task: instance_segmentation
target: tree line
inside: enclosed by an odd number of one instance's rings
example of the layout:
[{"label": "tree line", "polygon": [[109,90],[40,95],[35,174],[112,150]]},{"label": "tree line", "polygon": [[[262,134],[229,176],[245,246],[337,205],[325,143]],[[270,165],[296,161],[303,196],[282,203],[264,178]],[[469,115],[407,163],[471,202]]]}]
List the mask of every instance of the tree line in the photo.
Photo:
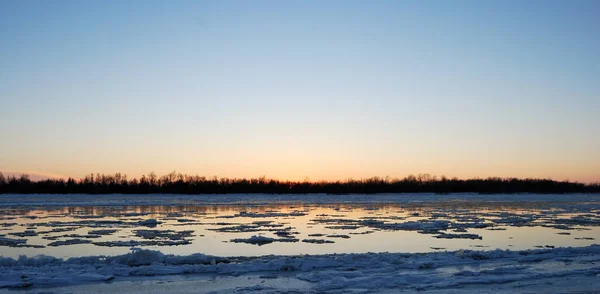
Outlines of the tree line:
[{"label": "tree line", "polygon": [[373,177],[368,179],[336,181],[296,181],[269,179],[264,177],[248,179],[205,177],[173,172],[162,176],[151,173],[138,178],[130,178],[124,174],[91,174],[81,179],[51,179],[32,181],[27,174],[6,177],[0,172],[0,194],[16,193],[21,194],[128,194],[215,194],[242,193],[291,194],[323,193],[332,194],[417,193],[480,193],[484,194],[501,193],[600,193],[600,183],[583,183],[567,181],[556,181],[548,179],[526,179],[493,177],[482,179],[461,179],[432,176],[428,174],[410,175],[402,179]]}]

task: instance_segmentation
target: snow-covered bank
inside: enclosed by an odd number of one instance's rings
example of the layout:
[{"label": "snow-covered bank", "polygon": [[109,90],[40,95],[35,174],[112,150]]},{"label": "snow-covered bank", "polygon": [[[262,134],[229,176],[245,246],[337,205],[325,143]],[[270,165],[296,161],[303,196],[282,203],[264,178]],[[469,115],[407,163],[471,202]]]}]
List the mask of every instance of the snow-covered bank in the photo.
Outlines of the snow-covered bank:
[{"label": "snow-covered bank", "polygon": [[400,194],[377,194],[373,195],[361,194],[339,195],[317,194],[205,194],[201,195],[161,194],[104,194],[100,195],[78,194],[0,194],[0,206],[12,206],[16,207],[31,206],[113,206],[136,205],[183,205],[248,204],[262,205],[267,204],[338,204],[395,203],[400,204],[411,203],[468,202],[509,202],[516,203],[539,202],[600,202],[600,194],[476,194],[460,193],[443,195],[430,193],[404,193]]},{"label": "snow-covered bank", "polygon": [[[194,254],[186,256],[167,255],[157,251],[135,250],[128,254],[110,257],[92,256],[65,260],[47,256],[11,258],[0,258],[0,287],[39,289],[59,286],[125,280],[137,277],[138,281],[158,279],[162,276],[173,275],[209,275],[223,277],[246,277],[250,284],[237,289],[242,292],[256,290],[277,290],[277,284],[268,287],[264,286],[266,280],[289,279],[303,282],[301,291],[333,291],[350,292],[354,291],[433,290],[449,290],[476,285],[490,288],[495,285],[511,283],[516,287],[524,282],[533,282],[543,280],[546,285],[566,279],[584,279],[589,286],[583,285],[583,290],[593,290],[600,286],[600,245],[593,245],[589,247],[544,249],[521,251],[500,250],[486,251],[463,250],[422,254],[382,253],[247,257],[218,257],[201,254]],[[222,290],[229,293],[233,289]]]}]

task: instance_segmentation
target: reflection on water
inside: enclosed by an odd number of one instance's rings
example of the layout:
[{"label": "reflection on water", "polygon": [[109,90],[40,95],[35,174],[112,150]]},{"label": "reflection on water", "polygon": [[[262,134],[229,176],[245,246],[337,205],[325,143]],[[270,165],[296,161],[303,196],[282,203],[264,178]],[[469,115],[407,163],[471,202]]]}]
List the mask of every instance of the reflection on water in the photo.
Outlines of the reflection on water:
[{"label": "reflection on water", "polygon": [[595,243],[594,236],[600,236],[600,211],[593,205],[580,205],[569,208],[535,204],[486,204],[445,203],[441,205],[353,204],[323,205],[227,205],[159,206],[131,206],[111,207],[101,206],[27,209],[19,208],[0,208],[0,255],[10,257],[42,254],[63,257],[124,254],[134,247],[159,250],[166,253],[183,254],[201,253],[224,256],[277,254],[281,255],[365,252],[426,252],[440,250],[479,249],[530,249],[538,247],[567,246],[585,246]]}]

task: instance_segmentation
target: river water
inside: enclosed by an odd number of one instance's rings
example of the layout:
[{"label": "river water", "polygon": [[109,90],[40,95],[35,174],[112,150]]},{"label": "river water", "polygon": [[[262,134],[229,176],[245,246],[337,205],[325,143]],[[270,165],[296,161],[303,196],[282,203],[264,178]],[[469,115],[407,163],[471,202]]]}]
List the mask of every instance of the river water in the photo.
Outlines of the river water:
[{"label": "river water", "polygon": [[63,203],[49,205],[39,202],[35,205],[0,205],[0,256],[13,257],[43,254],[63,258],[96,255],[117,255],[129,252],[133,248],[151,249],[181,255],[200,253],[221,256],[239,256],[385,252],[425,252],[467,249],[487,250],[494,249],[528,249],[592,245],[600,238],[600,205],[595,201],[538,201],[526,202],[508,199],[508,201],[413,201],[389,203],[337,203],[330,201],[326,203],[229,203],[211,204],[201,203],[158,205],[105,205],[67,205]]}]

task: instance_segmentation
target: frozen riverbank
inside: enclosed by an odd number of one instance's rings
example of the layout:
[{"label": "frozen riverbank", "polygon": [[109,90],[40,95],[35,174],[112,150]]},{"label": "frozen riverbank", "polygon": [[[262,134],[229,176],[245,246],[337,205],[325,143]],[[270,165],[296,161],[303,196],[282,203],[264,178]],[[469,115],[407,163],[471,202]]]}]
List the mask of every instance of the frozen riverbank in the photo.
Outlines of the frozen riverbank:
[{"label": "frozen riverbank", "polygon": [[266,292],[295,291],[310,292],[328,291],[341,292],[375,292],[416,291],[450,292],[460,289],[464,291],[540,291],[552,289],[557,286],[592,292],[600,286],[600,245],[586,247],[545,249],[521,251],[500,250],[484,251],[463,250],[422,254],[380,253],[285,256],[242,257],[218,257],[201,254],[182,256],[170,255],[148,250],[135,250],[128,254],[110,257],[94,256],[64,260],[45,256],[0,259],[0,286],[6,290],[18,288],[55,293],[92,290],[111,292],[116,289],[136,291],[149,287],[155,292],[169,285],[171,292],[180,287],[181,292],[249,292],[260,290]]}]

